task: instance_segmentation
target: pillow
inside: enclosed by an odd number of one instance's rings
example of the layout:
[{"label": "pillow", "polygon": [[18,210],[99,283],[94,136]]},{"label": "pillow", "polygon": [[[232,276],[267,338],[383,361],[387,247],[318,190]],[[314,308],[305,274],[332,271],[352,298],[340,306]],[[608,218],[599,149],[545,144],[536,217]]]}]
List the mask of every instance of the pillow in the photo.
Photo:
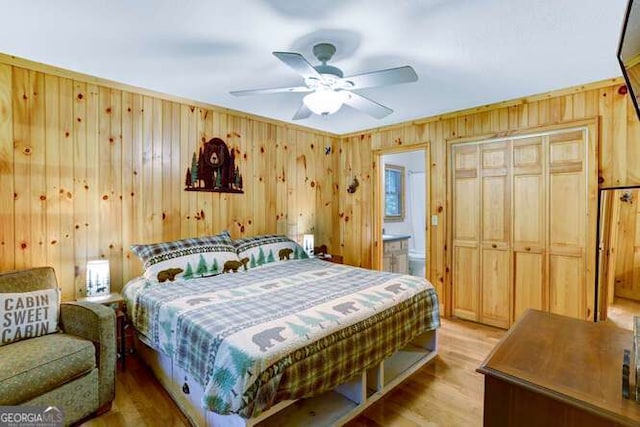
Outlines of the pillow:
[{"label": "pillow", "polygon": [[144,269],[144,277],[148,279],[154,279],[160,282],[173,281],[178,278],[189,279],[216,275],[225,272],[238,270],[236,251],[228,232],[224,231],[218,235],[200,237],[146,245],[132,245],[131,249],[142,261]]},{"label": "pillow", "polygon": [[21,340],[58,332],[58,319],[60,308],[60,293],[57,288],[21,293],[0,293],[0,346]]},{"label": "pillow", "polygon": [[234,241],[238,257],[240,261],[250,268],[255,268],[270,263],[298,259],[308,258],[307,254],[299,244],[285,236],[281,235],[263,235],[243,238]]}]

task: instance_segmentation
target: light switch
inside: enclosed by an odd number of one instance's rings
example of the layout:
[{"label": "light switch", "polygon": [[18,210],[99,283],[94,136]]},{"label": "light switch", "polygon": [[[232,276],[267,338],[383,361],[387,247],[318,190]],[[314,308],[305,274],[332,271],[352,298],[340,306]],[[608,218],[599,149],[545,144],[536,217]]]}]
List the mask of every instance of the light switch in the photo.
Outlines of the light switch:
[{"label": "light switch", "polygon": [[432,215],[431,218],[431,225],[433,226],[437,226],[438,224],[438,215]]}]

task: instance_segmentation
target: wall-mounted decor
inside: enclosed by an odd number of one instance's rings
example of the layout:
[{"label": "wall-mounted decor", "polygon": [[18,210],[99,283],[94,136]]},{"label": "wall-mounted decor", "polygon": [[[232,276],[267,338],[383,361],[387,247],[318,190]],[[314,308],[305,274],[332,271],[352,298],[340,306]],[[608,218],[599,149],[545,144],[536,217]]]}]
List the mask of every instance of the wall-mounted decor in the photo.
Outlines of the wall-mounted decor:
[{"label": "wall-mounted decor", "polygon": [[203,144],[200,148],[198,153],[194,152],[192,159],[191,166],[187,168],[185,180],[185,191],[203,191],[212,192],[243,193],[243,178],[238,167],[235,163],[235,151],[232,147],[231,151],[222,139],[216,137]]},{"label": "wall-mounted decor", "polygon": [[355,193],[359,185],[359,182],[356,177],[354,177],[351,183],[348,185],[347,192],[351,194]]}]

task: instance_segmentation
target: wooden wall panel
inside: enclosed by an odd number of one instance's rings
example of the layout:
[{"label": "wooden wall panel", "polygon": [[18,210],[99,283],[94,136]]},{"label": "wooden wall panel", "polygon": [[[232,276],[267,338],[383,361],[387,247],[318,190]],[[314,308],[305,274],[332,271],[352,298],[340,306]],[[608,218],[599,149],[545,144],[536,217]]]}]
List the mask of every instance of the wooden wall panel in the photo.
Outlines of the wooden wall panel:
[{"label": "wooden wall panel", "polygon": [[[59,114],[60,124],[57,128],[59,133],[59,159],[60,163],[59,172],[59,189],[54,196],[58,198],[59,203],[60,227],[58,234],[59,238],[56,244],[50,237],[50,246],[58,245],[60,252],[58,276],[61,283],[74,284],[75,269],[63,267],[69,265],[74,265],[74,172],[74,140],[73,136],[74,120],[73,108],[74,88],[72,79],[60,79],[59,86]],[[64,289],[63,297],[70,300],[74,297],[73,286],[68,286]]]},{"label": "wooden wall panel", "polygon": [[[234,237],[267,233],[300,234],[313,230],[318,243],[334,244],[338,213],[333,174],[338,168],[340,139],[336,136],[203,105],[193,105],[145,91],[118,87],[79,75],[49,72],[36,64],[30,69],[3,62],[0,58],[0,271],[44,265],[54,266],[66,301],[75,298],[84,281],[86,260],[107,257],[111,262],[112,289],[116,291],[141,271],[140,261],[129,250],[130,244],[155,242],[218,232],[228,228]],[[184,192],[186,170],[200,144],[216,136],[222,138],[235,150],[236,160],[244,180],[245,194]],[[366,191],[359,193],[360,214],[366,211]],[[353,260],[363,264],[371,263],[370,256],[356,255]],[[370,154],[353,151],[359,162]],[[370,240],[358,240],[354,254]],[[370,221],[359,221],[369,233]],[[324,146],[333,147],[325,156]]]},{"label": "wooden wall panel", "polygon": [[13,220],[14,216],[14,157],[12,93],[12,67],[0,63],[0,201],[10,204],[0,210],[0,265],[15,265],[15,252],[14,239],[15,233]]},{"label": "wooden wall panel", "polygon": [[15,231],[15,268],[24,268],[32,265],[31,246],[31,212],[29,199],[30,183],[31,149],[30,145],[31,137],[31,119],[30,121],[31,100],[33,92],[32,83],[35,72],[21,70],[13,74],[12,85],[13,133],[14,137],[13,150],[14,197],[13,206],[13,223]]},{"label": "wooden wall panel", "polygon": [[46,193],[40,199],[45,202],[46,216],[46,239],[45,244],[47,255],[46,260],[43,264],[52,266],[56,271],[60,271],[61,258],[59,242],[60,238],[60,222],[61,216],[58,189],[60,185],[60,159],[61,141],[60,134],[61,128],[59,103],[61,99],[60,92],[59,80],[56,76],[45,75],[45,90],[43,94],[45,98],[45,157],[44,172],[46,179]]},{"label": "wooden wall panel", "polygon": [[[430,269],[428,277],[437,289],[447,315],[452,314],[449,298],[451,294],[450,265],[452,256],[447,247],[447,202],[446,198],[447,180],[447,144],[465,139],[481,139],[534,129],[538,127],[567,123],[582,119],[599,118],[599,131],[597,149],[598,161],[597,168],[600,187],[640,184],[640,123],[635,115],[631,101],[622,86],[623,82],[621,78],[609,80],[559,91],[467,110],[343,136],[341,141],[344,151],[354,150],[359,142],[369,140],[371,149],[385,149],[428,142],[430,147],[431,166],[430,181],[430,215],[438,215],[439,226],[431,226]],[[343,218],[338,218],[339,225],[333,228],[341,233],[338,237],[344,242],[343,251],[359,249],[369,254],[373,248],[355,248],[346,242],[351,236],[364,235],[370,229],[363,222],[353,221],[345,222]],[[362,174],[366,169],[357,170],[349,156],[341,156],[339,168],[353,175]],[[342,189],[338,195],[338,203],[342,206],[348,205],[351,196]],[[593,271],[595,264],[595,256],[588,256],[587,268]],[[595,253],[596,241],[586,243]],[[353,261],[353,255],[342,253],[347,261]],[[360,145],[361,152],[365,155],[369,147]],[[372,204],[374,194],[370,194],[369,199]]]},{"label": "wooden wall panel", "polygon": [[[599,118],[598,173],[601,186],[640,184],[640,126],[620,78],[545,94],[339,137],[219,108],[159,95],[36,64],[0,55],[0,258],[0,270],[54,263],[67,300],[83,280],[86,259],[109,257],[115,265],[113,286],[116,290],[141,270],[128,248],[130,244],[216,232],[228,227],[235,237],[250,233],[273,232],[298,235],[312,227],[318,244],[326,243],[333,254],[344,256],[345,262],[366,267],[373,266],[376,234],[372,207],[376,176],[375,150],[430,143],[430,215],[437,215],[438,226],[432,226],[429,276],[450,314],[450,255],[447,251],[447,143],[465,138],[489,137],[592,117]],[[243,195],[213,193],[205,194],[183,191],[186,168],[201,139],[216,136],[233,141],[241,151],[239,162],[248,191]],[[354,176],[361,182],[355,194],[346,191]],[[47,112],[47,103],[58,106],[59,113]],[[47,131],[47,121],[57,121],[56,130]],[[68,192],[52,195],[53,186]],[[47,147],[48,137],[59,147]],[[333,148],[328,155],[323,154],[326,146]]]}]

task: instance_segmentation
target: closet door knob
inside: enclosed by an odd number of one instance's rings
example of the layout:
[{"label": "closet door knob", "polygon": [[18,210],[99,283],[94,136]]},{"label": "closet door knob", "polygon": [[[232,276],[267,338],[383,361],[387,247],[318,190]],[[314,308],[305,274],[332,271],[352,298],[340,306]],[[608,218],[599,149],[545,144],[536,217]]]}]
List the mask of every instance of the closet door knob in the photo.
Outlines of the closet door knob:
[{"label": "closet door knob", "polygon": [[497,248],[497,244],[492,244],[492,248]]}]

